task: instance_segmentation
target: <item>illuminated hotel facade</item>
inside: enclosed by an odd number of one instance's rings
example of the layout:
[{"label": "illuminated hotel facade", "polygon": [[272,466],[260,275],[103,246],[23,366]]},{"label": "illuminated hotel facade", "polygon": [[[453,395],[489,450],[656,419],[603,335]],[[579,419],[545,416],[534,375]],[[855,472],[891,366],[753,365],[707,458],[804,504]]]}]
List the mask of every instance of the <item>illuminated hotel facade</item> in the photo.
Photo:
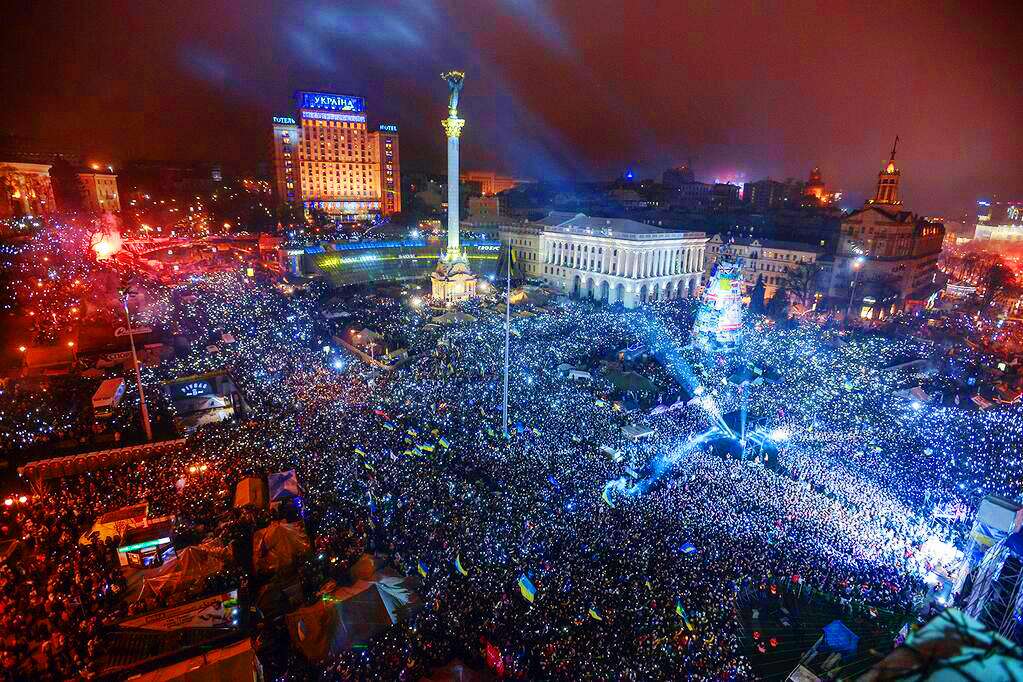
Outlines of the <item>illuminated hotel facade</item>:
[{"label": "illuminated hotel facade", "polygon": [[301,91],[296,94],[298,109],[295,116],[273,116],[273,153],[275,176],[274,188],[279,206],[290,204],[306,212],[319,211],[342,220],[361,220],[399,212],[401,208],[399,134],[397,125],[385,124],[372,131],[368,127],[364,98],[352,95]]}]

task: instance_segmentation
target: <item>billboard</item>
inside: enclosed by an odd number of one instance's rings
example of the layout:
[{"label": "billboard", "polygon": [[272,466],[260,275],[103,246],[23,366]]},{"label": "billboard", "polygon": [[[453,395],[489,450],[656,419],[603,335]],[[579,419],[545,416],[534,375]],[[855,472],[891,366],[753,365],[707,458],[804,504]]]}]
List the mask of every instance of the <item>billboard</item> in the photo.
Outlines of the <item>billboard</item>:
[{"label": "billboard", "polygon": [[366,110],[364,98],[352,95],[317,92],[299,91],[296,95],[300,108],[337,112],[362,113]]},{"label": "billboard", "polygon": [[238,609],[237,590],[233,590],[179,606],[161,610],[120,622],[120,628],[152,630],[165,632],[189,628],[237,627]]}]

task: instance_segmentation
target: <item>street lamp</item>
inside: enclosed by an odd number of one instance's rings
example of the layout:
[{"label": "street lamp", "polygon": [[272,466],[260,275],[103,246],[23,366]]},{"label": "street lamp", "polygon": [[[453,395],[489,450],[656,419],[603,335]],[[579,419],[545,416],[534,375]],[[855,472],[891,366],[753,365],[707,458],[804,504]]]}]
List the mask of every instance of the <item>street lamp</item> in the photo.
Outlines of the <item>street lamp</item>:
[{"label": "street lamp", "polygon": [[853,275],[850,298],[845,317],[846,325],[848,325],[848,321],[850,316],[856,288],[858,280],[858,274],[862,266],[865,262],[865,258],[862,256],[858,256],[852,263]]},{"label": "street lamp", "polygon": [[151,426],[143,389],[137,355],[133,337],[133,333],[128,306],[127,289],[122,289],[121,292],[122,301],[126,319],[128,333],[132,355],[133,363],[140,400],[142,424],[148,441],[153,441]]}]

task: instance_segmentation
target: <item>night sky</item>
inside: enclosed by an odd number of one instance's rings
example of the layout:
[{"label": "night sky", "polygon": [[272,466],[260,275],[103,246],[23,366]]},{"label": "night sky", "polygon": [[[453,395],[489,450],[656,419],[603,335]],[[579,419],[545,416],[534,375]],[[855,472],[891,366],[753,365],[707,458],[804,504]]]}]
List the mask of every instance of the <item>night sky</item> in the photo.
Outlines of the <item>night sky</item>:
[{"label": "night sky", "polygon": [[445,88],[438,73],[455,67],[466,71],[462,168],[494,170],[542,179],[611,179],[631,165],[639,177],[658,177],[664,168],[691,158],[699,180],[804,177],[819,164],[830,187],[846,191],[846,206],[863,201],[897,133],[906,207],[925,213],[957,215],[981,196],[1023,200],[1023,13],[1011,3],[851,2],[757,4],[702,2],[688,9],[683,2],[494,0],[473,2],[385,1],[126,0],[122,2],[39,1],[7,4],[0,27],[4,47],[0,78],[0,130],[84,149],[98,160],[117,162],[130,158],[217,161],[251,168],[269,155],[270,117],[292,112],[295,89],[319,89],[366,96],[370,123],[396,123],[401,127],[403,169],[442,171]]}]

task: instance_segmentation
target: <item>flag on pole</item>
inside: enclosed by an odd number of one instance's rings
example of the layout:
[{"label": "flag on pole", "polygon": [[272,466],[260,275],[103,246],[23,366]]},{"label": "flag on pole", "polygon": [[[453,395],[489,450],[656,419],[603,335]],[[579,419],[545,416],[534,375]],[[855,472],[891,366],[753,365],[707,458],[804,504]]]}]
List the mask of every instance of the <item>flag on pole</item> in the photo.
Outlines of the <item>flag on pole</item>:
[{"label": "flag on pole", "polygon": [[460,555],[456,555],[455,563],[454,564],[456,569],[461,575],[465,576],[469,575],[467,571],[463,566],[460,560]]},{"label": "flag on pole", "polygon": [[518,580],[518,585],[520,588],[521,593],[524,598],[531,603],[534,603],[536,592],[536,587],[524,573]]},{"label": "flag on pole", "polygon": [[681,601],[679,598],[676,602],[676,612],[683,620],[686,626],[691,632],[695,629],[689,620],[686,612],[682,605]]}]

